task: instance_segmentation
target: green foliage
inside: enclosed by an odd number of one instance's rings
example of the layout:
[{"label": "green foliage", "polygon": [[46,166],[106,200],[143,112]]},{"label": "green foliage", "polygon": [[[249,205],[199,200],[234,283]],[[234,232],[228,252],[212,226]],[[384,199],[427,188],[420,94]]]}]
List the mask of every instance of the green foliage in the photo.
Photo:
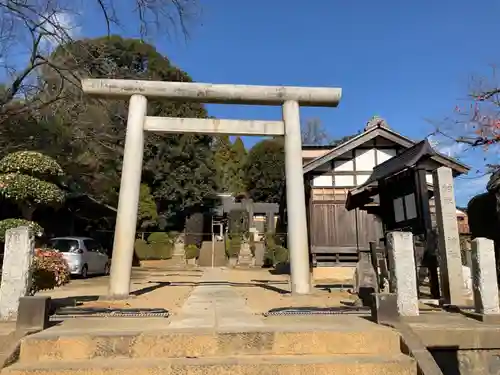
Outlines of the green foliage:
[{"label": "green foliage", "polygon": [[244,192],[246,188],[245,181],[245,170],[247,159],[247,152],[244,145],[243,141],[240,137],[236,137],[235,141],[231,147],[231,151],[233,163],[233,177],[232,188],[231,192],[235,193],[239,193]]},{"label": "green foliage", "polygon": [[257,202],[280,203],[282,193],[284,189],[285,178],[284,161],[284,149],[282,139],[275,138],[262,141],[256,144],[250,151],[247,159],[246,172],[246,182],[247,192],[250,198]]},{"label": "green foliage", "polygon": [[153,244],[173,244],[174,239],[167,233],[163,232],[153,232],[148,236],[147,241],[148,243]]},{"label": "green foliage", "polygon": [[289,251],[285,247],[281,245],[282,237],[273,233],[266,233],[265,238],[265,244],[266,248],[265,255],[265,263],[269,265],[274,265],[282,263],[289,263]]},{"label": "green foliage", "polygon": [[214,162],[217,176],[216,180],[218,189],[223,192],[232,192],[233,186],[233,160],[231,150],[231,143],[228,135],[224,135],[216,138],[214,142]]},{"label": "green foliage", "polygon": [[228,231],[230,238],[239,237],[242,239],[248,237],[249,226],[249,222],[248,213],[246,210],[238,209],[233,209],[228,214]]},{"label": "green foliage", "polygon": [[31,228],[36,237],[40,237],[44,234],[44,229],[38,224],[32,221],[21,219],[10,218],[0,221],[0,242],[5,242],[5,232],[9,229],[11,229],[23,226],[27,226]]},{"label": "green foliage", "polygon": [[141,260],[148,260],[153,254],[151,246],[144,240],[142,239],[136,239],[135,242],[134,246],[135,254],[136,254],[138,259]]},{"label": "green foliage", "polygon": [[191,245],[186,245],[184,249],[185,251],[185,259],[194,259],[198,257],[199,251],[198,247],[196,245],[190,244]]},{"label": "green foliage", "polygon": [[65,196],[64,192],[56,185],[50,182],[43,181],[31,176],[17,173],[1,174],[0,177],[0,190],[4,197],[8,199],[11,199],[21,204],[46,205],[53,205],[63,203]]},{"label": "green foliage", "polygon": [[164,232],[154,232],[147,239],[148,243],[152,248],[153,252],[158,259],[170,259],[172,256],[175,240],[175,238]]},{"label": "green foliage", "polygon": [[217,186],[220,191],[233,193],[235,194],[243,192],[245,189],[245,183],[244,178],[247,153],[244,144],[239,136],[232,145],[228,136],[221,136],[216,139],[214,146],[215,153],[214,158],[217,175]]},{"label": "green foliage", "polygon": [[274,257],[274,264],[287,263],[289,262],[289,250],[281,246],[276,246],[273,251]]},{"label": "green foliage", "polygon": [[241,245],[244,239],[248,238],[249,228],[248,213],[246,210],[237,209],[231,210],[228,214],[228,237],[226,240],[226,254],[229,258],[238,257],[239,253],[240,253]]},{"label": "green foliage", "polygon": [[51,249],[37,249],[31,266],[32,268],[32,281],[30,293],[32,296],[37,292],[45,290],[50,290],[64,285],[70,282],[70,272],[68,264],[61,253],[58,252]]},{"label": "green foliage", "polygon": [[41,153],[32,151],[17,151],[19,152],[14,152],[7,155],[0,160],[0,173],[18,173],[35,177],[47,180],[56,177],[63,177],[63,171],[60,165],[53,159]]},{"label": "green foliage", "polygon": [[56,161],[51,158],[36,152],[31,152],[24,151],[20,152],[15,152],[7,155],[0,160],[0,179],[0,194],[7,199],[11,200],[17,204],[21,209],[25,219],[30,220],[33,213],[37,206],[42,205],[58,205],[64,202],[65,197],[65,193],[54,183],[63,175],[63,171]]},{"label": "green foliage", "polygon": [[[116,36],[106,36],[101,38],[80,40],[59,46],[51,56],[51,61],[57,61],[58,70],[47,65],[42,69],[40,79],[46,82],[44,92],[48,95],[63,90],[61,99],[37,113],[30,113],[9,119],[0,139],[0,154],[21,148],[39,151],[57,160],[69,178],[67,183],[75,191],[88,194],[105,203],[116,206],[119,188],[128,106],[128,100],[97,101],[82,94],[75,85],[63,84],[60,71],[73,73],[66,78],[71,80],[73,76],[86,77],[192,82],[189,75],[171,64],[167,57],[158,52],[155,47],[139,39],[127,39]],[[215,169],[213,162],[212,137],[203,135],[151,134],[146,134],[147,140],[144,152],[143,180],[149,187],[158,207],[158,214],[169,222],[175,220],[178,212],[182,218],[191,208],[201,205],[210,205],[215,188]],[[207,118],[207,112],[202,104],[173,101],[159,98],[148,100],[148,115],[155,116],[194,118]]]},{"label": "green foliage", "polygon": [[136,239],[135,244],[135,252],[139,260],[151,260],[170,259],[172,256],[173,248],[175,239],[168,234],[163,232],[154,232],[148,236],[147,241],[140,239]]},{"label": "green foliage", "polygon": [[151,194],[151,190],[147,184],[141,184],[140,189],[139,201],[138,212],[138,228],[144,229],[155,224],[158,218],[156,203],[152,195]]},{"label": "green foliage", "polygon": [[204,222],[204,218],[203,214],[199,212],[195,212],[188,217],[186,221],[185,236],[185,245],[193,245],[199,248],[201,245],[203,237]]}]

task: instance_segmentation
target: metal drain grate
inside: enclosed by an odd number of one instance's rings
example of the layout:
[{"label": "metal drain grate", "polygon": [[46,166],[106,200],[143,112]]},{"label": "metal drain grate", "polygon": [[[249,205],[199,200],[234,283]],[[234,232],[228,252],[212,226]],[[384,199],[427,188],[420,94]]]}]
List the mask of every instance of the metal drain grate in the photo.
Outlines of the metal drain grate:
[{"label": "metal drain grate", "polygon": [[267,316],[275,316],[298,315],[347,315],[351,314],[364,315],[370,314],[370,308],[366,307],[333,307],[331,308],[295,308],[273,309],[262,315]]},{"label": "metal drain grate", "polygon": [[122,317],[131,318],[149,318],[153,317],[166,318],[169,316],[169,312],[164,309],[123,309],[101,308],[61,308],[49,317],[51,321],[78,318],[118,318]]}]

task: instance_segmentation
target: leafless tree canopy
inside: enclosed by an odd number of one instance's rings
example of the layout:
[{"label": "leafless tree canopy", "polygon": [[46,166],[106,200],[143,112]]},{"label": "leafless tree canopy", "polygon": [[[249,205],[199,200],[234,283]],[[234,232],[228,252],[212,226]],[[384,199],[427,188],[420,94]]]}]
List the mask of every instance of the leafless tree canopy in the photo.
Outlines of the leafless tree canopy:
[{"label": "leafless tree canopy", "polygon": [[[80,77],[60,66],[51,54],[57,46],[61,47],[78,37],[83,13],[94,6],[101,16],[109,35],[113,27],[118,29],[124,26],[120,14],[136,14],[135,32],[143,38],[159,35],[171,34],[180,30],[184,36],[188,37],[188,25],[197,15],[197,0],[0,0],[0,67],[1,71],[0,92],[0,123],[11,114],[42,107],[58,99],[63,90],[63,85],[59,86],[60,91],[48,96],[39,73],[44,69],[49,68],[61,76],[62,80],[68,84],[78,85]],[[127,26],[130,27],[130,22],[127,18]]]},{"label": "leafless tree canopy", "polygon": [[330,137],[324,128],[320,120],[318,119],[309,119],[303,124],[301,132],[302,140],[303,145],[328,145],[331,141]]},{"label": "leafless tree canopy", "polygon": [[485,157],[486,167],[490,170],[497,170],[500,166],[500,82],[498,79],[496,67],[492,67],[492,73],[485,77],[472,77],[467,98],[459,102],[455,107],[452,115],[446,118],[436,126],[436,130],[434,134],[443,139],[446,144],[454,143],[463,146],[462,149],[470,149],[483,148],[489,157]]}]

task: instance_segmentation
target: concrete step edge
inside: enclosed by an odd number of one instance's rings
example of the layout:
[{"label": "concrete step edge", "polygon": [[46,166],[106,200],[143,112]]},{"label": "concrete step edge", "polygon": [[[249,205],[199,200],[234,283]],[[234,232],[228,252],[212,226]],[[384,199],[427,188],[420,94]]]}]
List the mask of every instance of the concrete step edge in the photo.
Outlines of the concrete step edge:
[{"label": "concrete step edge", "polygon": [[349,327],[342,327],[334,328],[321,326],[304,329],[291,326],[261,327],[256,326],[243,329],[239,328],[229,328],[218,330],[202,327],[196,330],[189,328],[168,328],[160,330],[156,329],[146,330],[142,329],[122,331],[102,329],[98,331],[91,331],[83,329],[72,329],[67,331],[59,330],[45,330],[29,336],[26,340],[33,339],[56,339],[59,337],[75,337],[75,338],[92,336],[99,337],[118,336],[116,337],[145,336],[162,336],[177,335],[202,336],[211,335],[215,336],[227,334],[302,334],[314,334],[319,332],[327,334],[353,334],[380,335],[381,333],[399,335],[397,331],[387,327],[378,326],[374,325],[368,329],[357,329]]},{"label": "concrete step edge", "polygon": [[116,368],[116,369],[125,368],[163,367],[174,366],[213,366],[222,365],[227,366],[286,365],[311,365],[315,364],[330,365],[340,364],[365,365],[381,365],[398,364],[410,366],[414,366],[415,362],[411,357],[402,354],[388,356],[372,355],[330,355],[326,356],[308,355],[286,355],[288,356],[265,355],[218,357],[188,358],[139,359],[118,358],[69,361],[52,361],[18,362],[4,369],[7,374],[9,371],[32,370],[61,369]]},{"label": "concrete step edge", "polygon": [[396,354],[401,352],[400,341],[400,336],[396,334],[357,334],[349,333],[343,334],[324,332],[314,332],[310,334],[295,333],[252,334],[245,332],[226,335],[207,334],[206,336],[192,336],[188,334],[172,335],[143,335],[129,336],[119,335],[109,336],[103,335],[38,337],[34,335],[23,340],[21,344],[20,360],[24,362],[33,359],[57,361],[75,358],[81,359],[114,358],[153,358],[170,357],[181,358],[194,356],[199,357],[205,357],[223,355],[329,355],[373,355]]}]

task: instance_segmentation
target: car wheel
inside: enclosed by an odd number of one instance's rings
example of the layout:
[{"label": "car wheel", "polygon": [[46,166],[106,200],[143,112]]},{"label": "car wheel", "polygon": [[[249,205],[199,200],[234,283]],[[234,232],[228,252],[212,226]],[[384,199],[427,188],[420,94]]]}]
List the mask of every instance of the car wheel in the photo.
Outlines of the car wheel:
[{"label": "car wheel", "polygon": [[104,271],[104,275],[107,276],[110,274],[110,265],[108,261],[105,265]]},{"label": "car wheel", "polygon": [[81,274],[81,278],[86,279],[88,276],[88,266],[86,265],[85,264],[82,268]]}]

